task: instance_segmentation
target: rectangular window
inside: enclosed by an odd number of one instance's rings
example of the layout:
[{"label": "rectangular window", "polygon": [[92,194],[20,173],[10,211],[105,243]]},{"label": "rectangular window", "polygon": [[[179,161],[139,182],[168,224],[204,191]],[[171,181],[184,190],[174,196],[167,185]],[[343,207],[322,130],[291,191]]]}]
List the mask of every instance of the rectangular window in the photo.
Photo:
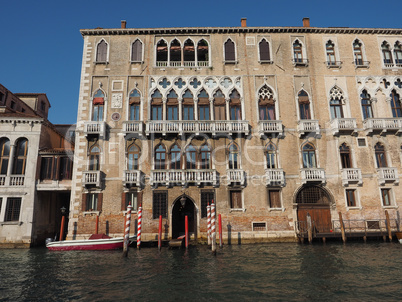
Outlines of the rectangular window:
[{"label": "rectangular window", "polygon": [[280,194],[280,190],[270,190],[268,191],[269,199],[269,207],[272,208],[282,208],[281,203]]},{"label": "rectangular window", "polygon": [[13,101],[11,101],[11,106],[10,104],[11,109],[15,110],[16,106],[16,103]]},{"label": "rectangular window", "polygon": [[98,193],[91,193],[87,194],[87,195],[85,211],[96,211],[98,208]]},{"label": "rectangular window", "polygon": [[185,105],[184,107],[183,105],[183,120],[194,120],[194,106],[189,106]]},{"label": "rectangular window", "polygon": [[19,221],[20,212],[21,208],[21,198],[16,198],[12,197],[14,198],[7,198],[7,202],[5,216],[5,221]]},{"label": "rectangular window", "polygon": [[355,190],[349,189],[347,189],[346,192],[346,196],[347,206],[350,207],[356,207],[356,199]]},{"label": "rectangular window", "polygon": [[154,105],[150,108],[152,108],[152,120],[162,120],[162,106],[158,105]]},{"label": "rectangular window", "polygon": [[234,191],[230,191],[230,207],[233,209],[241,209],[243,208],[242,201],[242,191],[238,190]]},{"label": "rectangular window", "polygon": [[159,219],[159,216],[162,215],[162,218],[167,218],[167,191],[157,191],[153,193],[153,219]]},{"label": "rectangular window", "polygon": [[208,202],[210,206],[211,205],[213,200],[214,200],[214,190],[202,190],[201,193],[201,218],[203,218],[207,217],[207,208]]},{"label": "rectangular window", "polygon": [[266,231],[266,223],[264,222],[254,222],[253,221],[252,226],[253,231]]},{"label": "rectangular window", "polygon": [[54,158],[52,157],[42,157],[41,160],[41,164],[40,179],[43,180],[51,180],[52,178],[53,166],[53,162]]},{"label": "rectangular window", "polygon": [[126,211],[129,204],[131,204],[132,208],[133,211],[137,211],[138,209],[140,193],[136,192],[125,192],[127,193],[123,193],[124,202],[122,204],[122,211]]},{"label": "rectangular window", "polygon": [[138,105],[131,105],[130,108],[130,115],[129,119],[132,120],[136,120],[137,122],[140,118],[139,119],[140,111],[140,106]]},{"label": "rectangular window", "polygon": [[68,157],[61,157],[60,160],[59,176],[59,180],[67,179],[71,179],[72,177],[72,160]]},{"label": "rectangular window", "polygon": [[210,120],[209,110],[209,106],[199,106],[199,120]]},{"label": "rectangular window", "polygon": [[5,94],[1,92],[0,93],[0,103],[3,103],[5,99]]},{"label": "rectangular window", "polygon": [[381,189],[382,201],[383,206],[390,206],[391,204],[391,189]]},{"label": "rectangular window", "polygon": [[3,198],[1,196],[0,199],[0,213],[1,215],[2,203]]},{"label": "rectangular window", "polygon": [[226,107],[223,105],[216,105],[214,109],[215,116],[215,120],[226,120]]}]

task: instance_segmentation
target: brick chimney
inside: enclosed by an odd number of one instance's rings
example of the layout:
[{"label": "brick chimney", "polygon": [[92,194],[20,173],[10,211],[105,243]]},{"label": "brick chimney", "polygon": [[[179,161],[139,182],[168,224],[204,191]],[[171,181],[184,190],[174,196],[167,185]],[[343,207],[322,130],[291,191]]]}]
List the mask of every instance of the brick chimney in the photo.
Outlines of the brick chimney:
[{"label": "brick chimney", "polygon": [[310,27],[310,19],[306,17],[304,18],[303,19],[303,27]]},{"label": "brick chimney", "polygon": [[126,24],[127,24],[126,20],[121,20],[121,28],[124,29],[126,28]]},{"label": "brick chimney", "polygon": [[241,27],[247,27],[247,18],[241,18]]}]

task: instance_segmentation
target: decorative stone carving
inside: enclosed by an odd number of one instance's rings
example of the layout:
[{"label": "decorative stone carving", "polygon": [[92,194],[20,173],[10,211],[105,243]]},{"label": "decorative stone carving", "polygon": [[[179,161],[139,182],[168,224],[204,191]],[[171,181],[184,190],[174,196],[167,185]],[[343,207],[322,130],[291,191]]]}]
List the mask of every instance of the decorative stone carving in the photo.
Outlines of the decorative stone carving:
[{"label": "decorative stone carving", "polygon": [[123,97],[122,93],[113,93],[112,96],[111,104],[111,108],[122,108],[122,103]]}]

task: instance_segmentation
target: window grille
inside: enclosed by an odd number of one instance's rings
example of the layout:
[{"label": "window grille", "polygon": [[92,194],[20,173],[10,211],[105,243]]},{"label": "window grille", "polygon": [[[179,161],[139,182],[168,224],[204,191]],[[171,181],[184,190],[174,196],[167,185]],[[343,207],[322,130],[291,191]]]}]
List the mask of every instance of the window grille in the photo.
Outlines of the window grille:
[{"label": "window grille", "polygon": [[252,226],[253,231],[266,231],[266,222],[254,222],[253,221]]}]

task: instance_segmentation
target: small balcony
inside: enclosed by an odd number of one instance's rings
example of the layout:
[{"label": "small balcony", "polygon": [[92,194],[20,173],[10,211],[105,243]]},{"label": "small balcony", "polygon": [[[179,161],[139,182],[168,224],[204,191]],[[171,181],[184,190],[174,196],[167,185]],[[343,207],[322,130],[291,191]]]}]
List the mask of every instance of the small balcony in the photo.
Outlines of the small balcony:
[{"label": "small balcony", "polygon": [[123,124],[123,132],[125,135],[132,134],[136,134],[140,136],[141,137],[143,136],[144,132],[143,122],[141,121],[124,121]]},{"label": "small balcony", "polygon": [[6,184],[6,179],[7,179],[6,175],[0,175],[0,186],[5,186]]},{"label": "small balcony", "polygon": [[84,134],[85,136],[92,135],[97,135],[104,138],[105,137],[106,129],[106,123],[103,121],[92,121],[88,122],[85,122],[84,125]]},{"label": "small balcony", "polygon": [[259,121],[258,125],[260,137],[261,137],[267,134],[277,134],[280,136],[284,135],[283,134],[283,128],[282,121],[278,120],[265,120],[263,121]]},{"label": "small balcony", "polygon": [[321,168],[304,168],[302,169],[301,170],[301,176],[302,182],[303,184],[310,183],[326,183],[325,170]]},{"label": "small balcony", "polygon": [[343,62],[341,61],[327,61],[325,62],[327,67],[328,68],[341,68]]},{"label": "small balcony", "polygon": [[82,183],[83,187],[92,187],[101,188],[101,171],[84,171],[83,174]]},{"label": "small balcony", "polygon": [[0,186],[4,186],[17,187],[24,186],[25,182],[25,175],[14,175],[8,176],[4,175],[0,175]]},{"label": "small balcony", "polygon": [[124,172],[124,176],[123,185],[127,187],[141,187],[142,179],[142,174],[140,170],[125,170]]},{"label": "small balcony", "polygon": [[358,59],[357,58],[354,62],[355,66],[355,68],[369,68],[370,62],[371,61],[365,61]]},{"label": "small balcony", "polygon": [[227,171],[227,177],[228,185],[240,184],[243,188],[245,186],[246,182],[246,174],[244,170],[240,169],[230,169],[228,170]]},{"label": "small balcony", "polygon": [[211,133],[212,135],[221,134],[227,134],[231,135],[234,133],[239,133],[247,135],[249,134],[249,126],[248,121],[237,120],[235,121],[192,121],[187,120],[183,121],[148,121],[146,124],[146,135],[155,134],[161,134],[165,136],[167,134],[180,134],[186,133],[199,135],[201,133]]},{"label": "small balcony", "polygon": [[203,170],[203,169],[197,170],[199,169],[175,170],[155,170],[151,171],[151,177],[150,182],[151,186],[163,185],[167,187],[176,186],[186,186],[189,184],[194,184],[198,186],[205,185],[212,185],[217,188],[219,181],[218,174],[216,170],[208,169]]},{"label": "small balcony", "polygon": [[367,135],[371,134],[378,133],[381,135],[386,133],[387,132],[395,132],[395,134],[399,134],[402,133],[402,118],[368,118],[363,121],[363,125],[364,129],[365,130]]},{"label": "small balcony", "polygon": [[299,134],[299,137],[301,137],[306,134],[308,133],[312,133],[313,135],[318,136],[320,135],[320,129],[318,120],[309,120],[305,119],[307,120],[299,120],[298,123],[297,130]]},{"label": "small balcony", "polygon": [[333,135],[344,134],[352,134],[356,133],[357,129],[356,120],[355,118],[336,118],[331,120],[330,124],[331,130]]},{"label": "small balcony", "polygon": [[309,61],[307,60],[309,59],[295,58],[292,61],[293,65],[296,66],[308,66]]},{"label": "small balcony", "polygon": [[285,177],[283,169],[266,169],[265,175],[266,185],[267,186],[275,186],[284,187],[285,185]]},{"label": "small balcony", "polygon": [[346,169],[342,169],[341,173],[342,179],[342,184],[343,186],[347,186],[350,184],[355,184],[362,185],[362,178],[361,169],[357,168],[344,168]]},{"label": "small balcony", "polygon": [[378,181],[380,185],[385,185],[383,184],[388,183],[399,184],[399,177],[397,168],[389,167],[391,168],[379,168],[377,169],[378,175]]}]

